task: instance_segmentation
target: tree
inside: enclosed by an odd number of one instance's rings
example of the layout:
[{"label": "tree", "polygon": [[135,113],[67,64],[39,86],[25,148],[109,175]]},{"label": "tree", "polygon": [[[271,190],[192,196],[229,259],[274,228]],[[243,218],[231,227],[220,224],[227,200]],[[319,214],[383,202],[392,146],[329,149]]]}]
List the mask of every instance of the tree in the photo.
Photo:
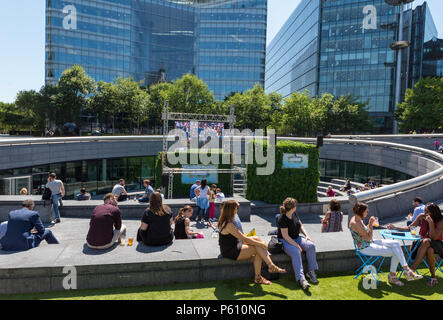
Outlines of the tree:
[{"label": "tree", "polygon": [[3,130],[7,132],[10,130],[19,130],[23,128],[24,123],[26,120],[26,115],[17,108],[15,104],[11,103],[4,103],[0,102],[0,124]]},{"label": "tree", "polygon": [[185,74],[183,77],[173,82],[171,87],[170,85],[167,90],[170,110],[174,112],[193,113],[197,113],[206,114],[213,113],[214,101],[214,94],[210,91],[208,87],[204,82],[193,75]]},{"label": "tree", "polygon": [[316,133],[325,135],[329,133],[336,134],[347,134],[361,132],[371,132],[373,128],[367,109],[367,103],[361,103],[354,97],[350,95],[335,97],[333,95],[326,93],[320,98],[316,96],[313,100],[313,120],[315,124]]},{"label": "tree", "polygon": [[141,83],[135,81],[131,78],[120,78],[115,79],[113,83],[99,82],[96,93],[91,99],[88,109],[90,112],[99,116],[100,121],[106,123],[107,129],[112,120],[113,130],[116,118],[118,121],[118,127],[132,130],[135,126],[139,128],[140,123],[146,120],[148,116],[149,94],[139,86]]},{"label": "tree", "polygon": [[273,96],[274,101],[265,93],[263,87],[257,83],[253,88],[243,93],[236,93],[225,101],[225,106],[235,105],[236,127],[247,128],[252,130],[259,129],[265,129],[270,125],[271,121],[272,109],[273,103],[275,104],[277,100],[277,96]]},{"label": "tree", "polygon": [[399,130],[406,133],[414,130],[418,132],[429,132],[434,131],[439,132],[443,132],[443,78],[424,78],[417,82],[413,89],[407,89],[404,103],[399,104],[395,116],[399,123]]},{"label": "tree", "polygon": [[169,99],[169,94],[171,91],[172,84],[167,82],[160,82],[150,86],[149,91],[149,95],[150,97],[148,105],[148,114],[149,120],[152,126],[161,126],[161,119],[165,102],[165,101]]},{"label": "tree", "polygon": [[308,136],[310,133],[315,132],[311,109],[312,101],[307,90],[303,93],[295,92],[289,97],[285,99],[282,108],[282,114],[276,113],[274,115],[273,123],[277,130],[278,134],[285,134],[301,136]]},{"label": "tree", "polygon": [[73,67],[64,71],[56,86],[56,93],[54,99],[54,109],[52,110],[56,115],[56,125],[60,127],[67,122],[74,122],[79,124],[80,117],[82,111],[87,109],[88,103],[88,96],[94,93],[96,88],[96,85],[93,79],[88,75],[86,73],[82,67],[78,65],[74,65]]}]

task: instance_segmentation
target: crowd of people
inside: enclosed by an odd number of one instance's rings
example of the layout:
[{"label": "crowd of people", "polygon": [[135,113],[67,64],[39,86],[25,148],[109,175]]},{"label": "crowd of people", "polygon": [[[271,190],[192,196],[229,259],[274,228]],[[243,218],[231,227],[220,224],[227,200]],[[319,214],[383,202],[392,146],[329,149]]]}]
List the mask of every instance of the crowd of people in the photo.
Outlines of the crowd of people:
[{"label": "crowd of people", "polygon": [[201,180],[197,180],[191,187],[190,192],[190,200],[196,202],[197,208],[196,221],[198,222],[202,221],[213,222],[215,221],[215,201],[222,201],[225,197],[224,193],[214,183],[209,186],[206,179]]},{"label": "crowd of people", "polygon": [[[355,185],[355,187],[353,187],[351,182],[349,178],[347,178],[344,185],[340,187],[340,191],[344,191],[348,196],[352,194],[361,192],[373,189],[382,187],[383,186],[379,183],[375,182],[375,180],[371,178],[363,186]],[[334,197],[336,196],[336,192],[334,191],[332,186],[328,186],[326,193],[326,197]]]},{"label": "crowd of people", "polygon": [[[162,194],[151,187],[149,180],[145,180],[146,193],[140,199],[149,204],[143,214],[136,235],[136,240],[148,246],[169,246],[176,240],[203,238],[203,233],[191,229],[191,220],[206,217],[206,211],[209,207],[208,223],[218,235],[220,253],[222,257],[237,261],[252,259],[255,274],[254,283],[269,285],[273,283],[262,275],[262,264],[266,264],[268,272],[282,274],[288,272],[274,263],[269,252],[269,244],[256,235],[245,235],[238,214],[240,205],[238,201],[230,199],[222,202],[219,219],[215,221],[213,202],[219,194],[215,185],[209,186],[206,180],[198,181],[192,186],[190,197],[197,200],[197,212],[194,216],[194,210],[189,204],[180,209],[175,217],[169,207],[164,204]],[[413,201],[414,211],[409,215],[405,226],[386,225],[386,229],[405,231],[420,227],[420,239],[413,254],[414,262],[412,266],[408,265],[399,242],[395,240],[374,240],[374,228],[378,226],[378,220],[372,215],[365,224],[369,214],[368,205],[358,201],[353,208],[353,215],[350,219],[348,227],[355,245],[361,253],[370,256],[391,257],[391,262],[388,282],[393,285],[404,286],[396,274],[398,266],[402,266],[407,282],[424,278],[415,271],[421,262],[426,256],[431,274],[429,285],[434,286],[438,284],[435,274],[435,255],[443,256],[443,214],[435,203],[423,204],[422,198],[416,197]],[[298,200],[289,197],[284,200],[276,217],[277,229],[274,233],[280,244],[283,252],[290,257],[295,279],[303,290],[308,290],[312,284],[319,284],[316,273],[319,268],[315,242],[310,236],[296,212]],[[43,225],[38,212],[34,211],[35,205],[32,200],[24,200],[21,209],[10,211],[7,222],[0,224],[0,249],[8,251],[22,251],[37,247],[43,240],[50,244],[60,243],[53,233]],[[95,250],[104,250],[125,242],[127,236],[127,228],[122,222],[122,216],[119,207],[119,199],[123,193],[120,187],[124,185],[124,181],[120,181],[113,192],[105,195],[102,203],[94,209],[91,216],[86,241],[88,247]],[[321,222],[321,232],[343,232],[343,214],[339,200],[332,199],[329,204],[329,208]],[[56,196],[62,193],[62,185],[56,182],[56,176],[51,176],[48,185]],[[303,267],[302,252],[306,253],[307,271]],[[59,197],[54,197],[52,201],[57,201]]]}]

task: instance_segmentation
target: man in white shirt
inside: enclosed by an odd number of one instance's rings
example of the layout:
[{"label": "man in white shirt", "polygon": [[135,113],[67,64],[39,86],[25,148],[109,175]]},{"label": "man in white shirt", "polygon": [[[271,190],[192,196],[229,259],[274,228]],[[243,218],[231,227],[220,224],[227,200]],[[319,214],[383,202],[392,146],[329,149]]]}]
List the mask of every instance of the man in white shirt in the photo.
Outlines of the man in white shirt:
[{"label": "man in white shirt", "polygon": [[127,192],[124,187],[125,185],[125,181],[124,179],[120,179],[118,184],[116,184],[113,188],[112,193],[118,197],[118,202],[124,201],[127,200]]},{"label": "man in white shirt", "polygon": [[408,219],[407,224],[408,227],[420,214],[424,213],[425,205],[424,205],[422,200],[420,197],[416,197],[413,201],[413,205],[415,208],[413,212],[414,213],[410,213],[407,218]]},{"label": "man in white shirt", "polygon": [[60,223],[59,202],[61,207],[63,205],[62,200],[65,194],[65,191],[63,183],[61,180],[56,179],[56,174],[54,173],[50,173],[46,187],[47,188],[51,190],[51,194],[52,202],[53,207],[55,216],[55,221],[52,222],[55,223]]}]

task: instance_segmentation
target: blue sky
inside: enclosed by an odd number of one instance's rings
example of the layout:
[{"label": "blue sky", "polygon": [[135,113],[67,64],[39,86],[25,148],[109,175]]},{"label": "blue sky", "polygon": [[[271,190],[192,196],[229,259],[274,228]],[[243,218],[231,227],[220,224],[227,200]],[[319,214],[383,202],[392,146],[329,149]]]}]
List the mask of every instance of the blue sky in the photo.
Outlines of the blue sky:
[{"label": "blue sky", "polygon": [[[39,90],[44,83],[44,57],[45,35],[45,0],[0,0],[0,102],[13,102],[18,91],[32,89]],[[268,27],[267,42],[269,43],[299,3],[301,0],[268,0]],[[439,36],[443,38],[443,0],[427,0],[439,32]],[[415,5],[421,4],[425,0],[416,0]]]}]

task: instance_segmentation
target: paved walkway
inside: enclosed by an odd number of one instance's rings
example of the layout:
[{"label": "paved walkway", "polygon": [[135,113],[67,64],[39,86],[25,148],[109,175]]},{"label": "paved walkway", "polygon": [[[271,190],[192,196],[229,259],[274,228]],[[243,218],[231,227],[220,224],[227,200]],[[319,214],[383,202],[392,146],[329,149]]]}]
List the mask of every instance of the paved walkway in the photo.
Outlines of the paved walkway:
[{"label": "paved walkway", "polygon": [[[23,267],[81,265],[116,263],[167,261],[195,259],[213,259],[219,257],[218,239],[212,239],[212,229],[204,225],[191,222],[191,228],[203,232],[205,239],[183,240],[177,240],[167,247],[148,247],[135,241],[133,246],[116,246],[104,251],[91,250],[85,245],[85,241],[89,226],[89,220],[78,218],[64,218],[60,224],[48,226],[59,240],[60,245],[49,245],[44,242],[37,248],[24,252],[10,252],[0,251],[0,269]],[[346,225],[349,217],[344,216],[343,227],[344,232],[324,234],[320,232],[321,227],[320,222],[322,216],[302,216],[301,219],[307,231],[316,244],[317,252],[324,252],[350,250],[354,249],[352,239]],[[242,222],[245,234],[255,227],[257,235],[267,242],[270,238],[267,233],[275,228],[274,215],[251,215],[251,222]],[[140,223],[139,219],[126,219],[122,221],[127,226],[127,237],[135,237]],[[405,218],[380,222],[384,223],[405,224]],[[374,239],[381,239],[379,232],[374,232]],[[443,210],[443,200],[437,202]]]}]

